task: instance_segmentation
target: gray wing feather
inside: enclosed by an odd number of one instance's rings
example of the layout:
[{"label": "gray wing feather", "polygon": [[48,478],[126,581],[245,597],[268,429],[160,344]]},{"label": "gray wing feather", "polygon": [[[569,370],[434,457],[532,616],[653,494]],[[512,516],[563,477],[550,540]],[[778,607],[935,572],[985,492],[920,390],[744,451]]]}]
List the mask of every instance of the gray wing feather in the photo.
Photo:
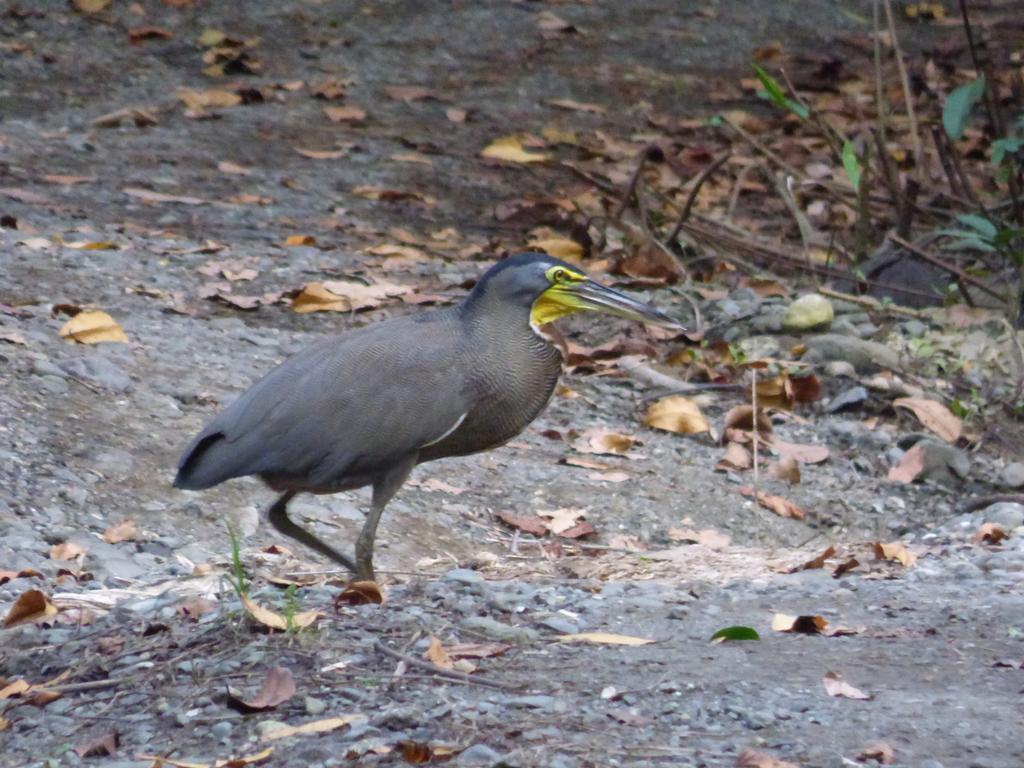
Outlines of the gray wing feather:
[{"label": "gray wing feather", "polygon": [[371,473],[415,451],[446,433],[470,409],[471,397],[458,359],[457,336],[442,318],[426,322],[421,318],[388,321],[320,342],[277,367],[221,412],[195,439],[182,455],[175,484],[185,488],[204,489],[235,476],[260,475],[301,478],[311,487],[327,486],[346,474]]}]

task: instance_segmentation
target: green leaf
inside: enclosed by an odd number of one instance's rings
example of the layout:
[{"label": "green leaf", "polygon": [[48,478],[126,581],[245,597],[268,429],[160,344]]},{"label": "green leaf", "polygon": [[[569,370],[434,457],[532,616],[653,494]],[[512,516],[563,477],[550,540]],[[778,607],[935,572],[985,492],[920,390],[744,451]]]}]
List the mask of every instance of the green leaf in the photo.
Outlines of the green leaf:
[{"label": "green leaf", "polygon": [[994,239],[998,231],[996,225],[986,218],[976,214],[960,214],[956,216],[958,221],[974,230],[978,233],[985,239],[989,240]]},{"label": "green leaf", "polygon": [[842,162],[847,175],[854,189],[859,191],[859,187],[861,179],[861,167],[852,142],[846,141],[843,146],[842,155]]},{"label": "green leaf", "polygon": [[1008,227],[1000,229],[993,239],[993,243],[998,247],[1006,246],[1010,244],[1017,238],[1024,238],[1024,229],[1020,228],[1012,228]]},{"label": "green leaf", "polygon": [[993,165],[1001,165],[1007,154],[1014,154],[1024,147],[1024,138],[1014,138],[1006,137],[992,142],[992,161]]},{"label": "green leaf", "polygon": [[780,84],[758,64],[752,63],[755,72],[764,87],[763,91],[758,91],[758,96],[775,104],[781,108],[791,112],[803,120],[808,119],[809,111],[805,106],[786,96]]},{"label": "green leaf", "polygon": [[711,640],[736,641],[760,640],[760,636],[755,629],[745,626],[730,626],[718,630],[711,636]]},{"label": "green leaf", "polygon": [[997,250],[990,244],[974,237],[968,237],[943,246],[943,250],[974,250],[989,253],[994,252]]},{"label": "green leaf", "polygon": [[945,131],[952,140],[962,139],[972,108],[982,97],[985,90],[985,84],[984,75],[970,82],[957,87],[949,95],[944,105],[942,118]]}]

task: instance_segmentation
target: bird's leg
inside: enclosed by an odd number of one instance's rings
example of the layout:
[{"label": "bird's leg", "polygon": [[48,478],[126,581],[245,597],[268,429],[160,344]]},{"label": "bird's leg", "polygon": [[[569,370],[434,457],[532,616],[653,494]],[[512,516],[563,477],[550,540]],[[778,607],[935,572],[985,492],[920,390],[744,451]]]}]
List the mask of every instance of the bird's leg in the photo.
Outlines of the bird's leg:
[{"label": "bird's leg", "polygon": [[357,570],[355,562],[349,557],[341,553],[292,521],[287,514],[287,504],[297,493],[293,491],[288,491],[281,495],[269,510],[268,515],[269,522],[281,533],[313,549],[331,560],[338,563],[354,574]]},{"label": "bird's leg", "polygon": [[373,553],[376,530],[381,516],[387,504],[405,481],[418,460],[415,454],[397,463],[374,483],[371,507],[356,543],[356,574],[360,580],[374,580]]}]

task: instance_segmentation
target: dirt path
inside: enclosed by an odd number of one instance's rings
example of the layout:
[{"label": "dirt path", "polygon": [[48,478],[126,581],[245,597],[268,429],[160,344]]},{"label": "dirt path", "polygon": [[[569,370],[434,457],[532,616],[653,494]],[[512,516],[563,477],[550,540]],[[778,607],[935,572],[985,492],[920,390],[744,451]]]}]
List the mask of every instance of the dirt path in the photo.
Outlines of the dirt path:
[{"label": "dirt path", "polygon": [[[1017,509],[957,515],[963,485],[899,486],[885,481],[888,457],[904,434],[816,408],[776,427],[783,439],[831,448],[829,462],[806,466],[800,486],[771,485],[810,512],[806,521],[779,518],[736,493],[739,476],[712,472],[722,448],[706,435],[689,438],[643,428],[637,417],[651,389],[629,377],[574,374],[546,413],[516,442],[490,454],[423,466],[387,511],[379,542],[388,600],[381,606],[330,608],[338,586],[305,574],[323,566],[262,550],[276,539],[258,520],[271,495],[245,480],[199,495],[169,487],[177,452],[212,413],[272,365],[324,333],[455,299],[501,250],[521,250],[530,228],[569,221],[549,200],[592,188],[562,164],[498,165],[481,162],[479,151],[500,135],[574,130],[643,143],[652,112],[678,120],[708,116],[707,84],[744,65],[752,49],[776,39],[816,52],[862,27],[869,3],[781,3],[768,14],[734,1],[690,8],[684,3],[246,3],[118,3],[91,19],[55,1],[15,4],[0,15],[3,115],[0,124],[0,321],[24,343],[0,345],[0,571],[39,570],[0,584],[0,613],[31,587],[43,588],[63,610],[60,623],[7,629],[0,653],[0,680],[75,686],[44,707],[13,697],[0,718],[0,765],[152,765],[140,753],[208,764],[273,748],[266,765],[402,765],[427,748],[462,765],[564,766],[733,765],[746,748],[805,766],[848,766],[871,744],[889,743],[900,766],[1020,766],[1023,535],[991,548],[971,542],[979,523],[995,518],[1010,531],[1024,522]],[[251,630],[224,578],[230,550],[224,519],[241,529],[257,602],[327,612],[312,631],[270,635]],[[280,295],[316,280],[383,276],[409,291],[358,314],[295,314]],[[582,507],[599,534],[589,548],[571,540],[543,546],[497,522],[494,512],[529,513]],[[294,509],[325,538],[350,542],[366,504],[361,493],[297,501]],[[131,341],[87,347],[59,340],[61,304],[102,308],[118,320]],[[420,659],[432,635],[445,645],[490,644],[467,652],[478,682],[448,681],[384,654],[374,643]],[[290,668],[299,692],[275,709],[243,714],[228,707],[225,685],[252,694],[276,665]],[[565,465],[579,434],[594,427],[638,437],[633,458],[583,455],[602,467]],[[838,636],[771,631],[775,613],[822,616]],[[636,648],[559,641],[583,630],[617,633],[657,641]],[[875,560],[867,544],[900,539],[918,556],[912,568]],[[273,738],[275,727],[351,715],[353,720],[324,734]],[[575,342],[595,344],[621,333],[620,324],[571,321],[566,326]],[[120,744],[111,758],[79,758],[74,749],[117,730]],[[757,628],[760,642],[707,643],[714,631],[734,624]],[[181,103],[179,88],[225,91],[233,105]],[[1002,464],[978,455],[966,483],[984,490]],[[836,673],[869,698],[829,697],[825,674]],[[840,549],[827,568],[786,573],[832,544]],[[137,540],[104,542],[103,533],[124,519],[136,521]],[[736,296],[703,305],[711,321],[728,325]],[[704,404],[715,424],[739,398],[725,393]],[[85,550],[76,562],[57,561],[50,548],[67,541]],[[671,290],[651,290],[647,297],[682,314],[686,308]],[[729,538],[682,543],[678,528],[715,531]],[[311,582],[289,598],[265,576]],[[834,565],[852,555],[864,561],[860,569],[834,579]],[[115,127],[95,127],[97,116],[134,109]],[[600,106],[591,111],[552,107],[552,98]],[[219,63],[238,74],[212,79],[202,69]],[[323,108],[362,109],[332,123]],[[557,150],[570,163],[585,152],[571,143]],[[65,248],[58,239],[117,247]]]}]

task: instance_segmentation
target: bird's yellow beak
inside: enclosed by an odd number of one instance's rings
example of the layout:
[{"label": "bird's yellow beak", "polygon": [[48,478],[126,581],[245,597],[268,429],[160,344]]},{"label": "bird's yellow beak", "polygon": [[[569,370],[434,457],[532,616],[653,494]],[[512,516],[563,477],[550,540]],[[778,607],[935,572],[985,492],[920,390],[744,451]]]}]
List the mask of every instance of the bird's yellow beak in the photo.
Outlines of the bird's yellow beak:
[{"label": "bird's yellow beak", "polygon": [[677,330],[684,331],[685,327],[652,306],[634,299],[620,292],[581,276],[571,281],[554,283],[537,298],[532,307],[531,322],[536,326],[540,326],[577,311],[595,311]]}]

